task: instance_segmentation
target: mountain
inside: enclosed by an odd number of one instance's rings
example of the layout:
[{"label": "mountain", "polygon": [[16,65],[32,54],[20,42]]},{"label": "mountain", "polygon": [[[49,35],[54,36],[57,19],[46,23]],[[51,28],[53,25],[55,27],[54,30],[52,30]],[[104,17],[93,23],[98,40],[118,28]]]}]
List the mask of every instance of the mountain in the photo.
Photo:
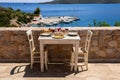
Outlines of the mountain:
[{"label": "mountain", "polygon": [[55,1],[47,2],[45,3],[56,4],[73,4],[86,3],[120,3],[120,0],[53,0]]}]

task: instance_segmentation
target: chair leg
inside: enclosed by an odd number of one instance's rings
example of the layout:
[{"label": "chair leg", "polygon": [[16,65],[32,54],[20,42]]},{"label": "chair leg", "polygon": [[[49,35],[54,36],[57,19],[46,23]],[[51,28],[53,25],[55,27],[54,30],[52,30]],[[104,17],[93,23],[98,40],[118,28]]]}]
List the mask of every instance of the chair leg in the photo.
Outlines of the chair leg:
[{"label": "chair leg", "polygon": [[84,64],[86,67],[86,55],[84,55]]},{"label": "chair leg", "polygon": [[31,58],[31,70],[33,67],[33,60]]},{"label": "chair leg", "polygon": [[48,67],[47,62],[48,64],[47,56],[47,52],[45,52],[45,65],[47,71],[48,69]]},{"label": "chair leg", "polygon": [[85,62],[86,70],[88,70],[88,59],[87,55],[84,55],[85,57],[84,56],[85,60],[84,58]]},{"label": "chair leg", "polygon": [[31,70],[33,67],[33,56],[31,54]]},{"label": "chair leg", "polygon": [[88,64],[86,64],[86,70],[88,70]]},{"label": "chair leg", "polygon": [[86,60],[86,70],[88,70],[88,57]]},{"label": "chair leg", "polygon": [[31,70],[33,68],[33,64],[31,62]]},{"label": "chair leg", "polygon": [[74,53],[71,53],[71,62],[70,60],[71,66],[71,72],[73,70],[74,64]]}]

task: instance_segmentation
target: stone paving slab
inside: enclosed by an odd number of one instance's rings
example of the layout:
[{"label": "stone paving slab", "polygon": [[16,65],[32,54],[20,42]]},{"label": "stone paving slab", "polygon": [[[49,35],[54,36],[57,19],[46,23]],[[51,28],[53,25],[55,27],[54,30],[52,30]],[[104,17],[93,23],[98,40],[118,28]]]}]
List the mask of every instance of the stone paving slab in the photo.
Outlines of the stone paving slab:
[{"label": "stone paving slab", "polygon": [[90,70],[86,71],[84,66],[79,66],[78,71],[79,72],[74,72],[72,71],[71,73],[70,68],[70,66],[67,66],[63,64],[61,66],[60,64],[54,65],[49,65],[49,70],[42,73],[41,71],[40,73],[40,66],[39,64],[35,64],[33,69],[31,71],[30,66],[30,64],[28,63],[0,63],[0,80],[120,80],[120,63],[89,63],[89,69]]}]

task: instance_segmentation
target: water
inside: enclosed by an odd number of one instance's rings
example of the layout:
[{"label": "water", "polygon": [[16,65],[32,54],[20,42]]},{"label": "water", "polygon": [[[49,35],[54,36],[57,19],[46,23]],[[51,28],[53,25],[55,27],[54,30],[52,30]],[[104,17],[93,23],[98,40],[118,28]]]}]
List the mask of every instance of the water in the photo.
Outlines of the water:
[{"label": "water", "polygon": [[45,4],[29,3],[25,4],[21,3],[0,3],[0,6],[7,7],[11,7],[16,10],[16,9],[20,9],[21,11],[33,13],[36,8],[39,7],[41,10],[41,14],[44,16],[42,17],[58,16],[71,16],[80,18],[80,20],[67,24],[60,24],[56,26],[69,27],[74,27],[83,26],[85,27],[89,25],[87,24],[92,24],[93,26],[93,20],[95,19],[97,21],[105,21],[111,25],[112,27],[116,21],[120,21],[120,4]]}]

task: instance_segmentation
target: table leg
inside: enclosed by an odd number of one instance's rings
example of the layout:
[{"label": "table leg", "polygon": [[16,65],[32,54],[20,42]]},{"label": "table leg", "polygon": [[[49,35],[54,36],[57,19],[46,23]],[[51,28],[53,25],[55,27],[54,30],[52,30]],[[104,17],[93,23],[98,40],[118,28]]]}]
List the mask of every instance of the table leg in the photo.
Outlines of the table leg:
[{"label": "table leg", "polygon": [[41,72],[44,72],[44,46],[40,40],[40,57],[41,67],[40,65],[41,69]]},{"label": "table leg", "polygon": [[77,71],[77,67],[78,59],[78,52],[79,46],[79,42],[76,42],[75,47],[75,64],[74,71]]}]

